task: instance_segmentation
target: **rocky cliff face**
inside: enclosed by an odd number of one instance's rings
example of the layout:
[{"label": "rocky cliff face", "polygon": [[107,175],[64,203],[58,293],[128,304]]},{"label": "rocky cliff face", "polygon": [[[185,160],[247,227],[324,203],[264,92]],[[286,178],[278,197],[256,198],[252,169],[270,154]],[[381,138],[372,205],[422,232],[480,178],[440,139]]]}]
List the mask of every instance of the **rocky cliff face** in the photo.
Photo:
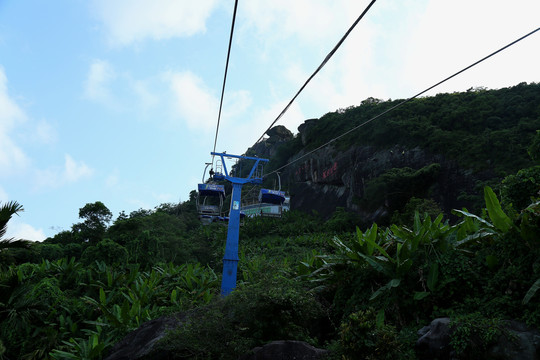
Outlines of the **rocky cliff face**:
[{"label": "rocky cliff face", "polygon": [[[451,209],[466,207],[471,208],[471,201],[476,197],[475,182],[489,178],[488,174],[475,174],[459,167],[454,163],[437,154],[431,154],[419,148],[410,149],[399,145],[386,149],[358,145],[341,152],[330,145],[305,157],[307,150],[302,150],[290,158],[294,163],[283,170],[282,181],[288,189],[291,196],[291,208],[306,211],[315,210],[324,217],[329,217],[339,207],[358,213],[366,223],[387,219],[393,212],[402,208],[411,197],[430,199],[436,202],[445,213],[450,214]],[[259,143],[251,149],[259,156],[270,156],[276,153],[277,147],[288,140]],[[316,120],[309,120],[300,126],[298,135],[305,146],[306,135]]]},{"label": "rocky cliff face", "polygon": [[[474,191],[474,178],[468,173],[440,156],[429,154],[419,148],[409,149],[398,146],[388,149],[379,150],[368,146],[358,146],[343,152],[338,152],[330,148],[322,150],[303,159],[287,170],[287,177],[290,181],[291,204],[293,209],[310,209],[315,210],[324,216],[328,216],[339,206],[359,213],[368,221],[373,221],[389,215],[390,211],[399,209],[404,204],[402,199],[411,197],[430,198],[437,202],[446,213],[453,208],[460,208],[467,205],[467,201],[457,200],[463,191],[470,193]],[[403,194],[392,194],[389,187],[372,185],[393,169],[400,169],[411,175],[403,179],[407,186],[398,187],[392,190],[404,192]],[[434,164],[439,164],[426,176],[422,176],[421,171]],[[378,204],[368,199],[379,200]]]},{"label": "rocky cliff face", "polygon": [[293,134],[284,126],[278,125],[267,131],[268,138],[262,141],[257,143],[248,150],[247,153],[249,155],[256,155],[262,158],[272,158],[276,153],[278,147],[294,138]]}]

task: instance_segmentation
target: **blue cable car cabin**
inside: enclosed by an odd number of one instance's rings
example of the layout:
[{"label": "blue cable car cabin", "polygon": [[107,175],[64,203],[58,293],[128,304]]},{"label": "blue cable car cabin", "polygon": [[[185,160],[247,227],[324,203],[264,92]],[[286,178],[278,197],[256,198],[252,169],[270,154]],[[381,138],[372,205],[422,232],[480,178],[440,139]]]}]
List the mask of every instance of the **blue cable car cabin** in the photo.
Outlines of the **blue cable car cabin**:
[{"label": "blue cable car cabin", "polygon": [[264,188],[260,190],[259,195],[259,202],[262,203],[267,203],[272,204],[281,205],[284,203],[285,199],[285,192],[277,190],[272,190]]},{"label": "blue cable car cabin", "polygon": [[225,190],[224,185],[212,184],[198,184],[197,209],[201,222],[206,225],[212,223],[213,221],[222,217],[222,210],[225,197]]},{"label": "blue cable car cabin", "polygon": [[281,217],[282,213],[289,210],[289,198],[284,191],[265,189],[264,188],[260,190],[258,198],[259,202],[254,204],[247,204],[242,207],[242,211],[249,217],[257,216],[276,217]]}]

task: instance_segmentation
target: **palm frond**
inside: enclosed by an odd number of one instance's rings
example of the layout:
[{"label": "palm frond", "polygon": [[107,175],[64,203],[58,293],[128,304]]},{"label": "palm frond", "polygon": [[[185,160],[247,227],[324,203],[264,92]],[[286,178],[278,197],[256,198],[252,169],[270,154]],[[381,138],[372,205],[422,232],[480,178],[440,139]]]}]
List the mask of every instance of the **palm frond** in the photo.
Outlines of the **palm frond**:
[{"label": "palm frond", "polygon": [[17,214],[22,211],[25,211],[22,205],[15,201],[10,201],[0,206],[0,240],[4,236],[7,230],[7,224],[13,215]]}]

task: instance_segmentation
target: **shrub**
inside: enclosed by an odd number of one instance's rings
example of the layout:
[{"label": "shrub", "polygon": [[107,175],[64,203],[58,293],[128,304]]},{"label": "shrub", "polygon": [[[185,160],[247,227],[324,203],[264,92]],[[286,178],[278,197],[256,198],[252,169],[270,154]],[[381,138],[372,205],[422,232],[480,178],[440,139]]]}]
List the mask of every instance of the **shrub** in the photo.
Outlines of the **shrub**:
[{"label": "shrub", "polygon": [[499,337],[503,335],[510,336],[502,326],[501,320],[496,318],[495,319],[487,318],[478,313],[471,314],[460,316],[452,320],[450,324],[452,329],[451,336],[451,345],[459,359],[479,359],[485,356],[487,349],[496,342]]},{"label": "shrub", "polygon": [[395,327],[391,325],[384,324],[383,318],[376,314],[373,308],[365,310],[361,310],[351,314],[341,325],[337,347],[334,349],[335,355],[341,355],[343,360],[354,359],[378,359],[406,359],[413,358],[411,347],[399,339],[399,334]]},{"label": "shrub", "polygon": [[262,281],[254,285],[241,286],[224,299],[219,299],[210,305],[187,314],[182,327],[168,333],[158,346],[159,351],[164,350],[175,359],[236,359],[254,347],[276,340],[301,340],[316,344],[316,338],[321,335],[321,323],[324,319],[324,313],[320,305],[313,296],[291,280],[277,278],[269,281]]},{"label": "shrub", "polygon": [[529,168],[520,170],[514,175],[510,175],[503,180],[501,194],[502,192],[502,202],[508,207],[512,207],[515,211],[519,211],[531,204],[533,198],[540,196],[538,192],[540,188],[540,165]]}]

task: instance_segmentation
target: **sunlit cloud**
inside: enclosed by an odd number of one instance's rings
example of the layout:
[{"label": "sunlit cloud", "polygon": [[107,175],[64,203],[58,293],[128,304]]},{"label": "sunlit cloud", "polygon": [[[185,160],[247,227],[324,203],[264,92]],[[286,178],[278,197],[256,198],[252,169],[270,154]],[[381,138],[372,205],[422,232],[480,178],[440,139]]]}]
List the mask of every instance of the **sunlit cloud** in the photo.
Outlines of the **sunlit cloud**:
[{"label": "sunlit cloud", "polygon": [[90,66],[85,84],[84,93],[87,98],[91,100],[107,104],[111,104],[114,102],[110,87],[111,81],[116,78],[116,74],[112,66],[106,61],[97,59]]},{"label": "sunlit cloud", "polygon": [[83,178],[90,177],[93,173],[93,169],[92,169],[82,161],[76,162],[71,156],[66,154],[65,157],[65,164],[64,169],[63,178],[69,183],[75,182]]},{"label": "sunlit cloud", "polygon": [[6,234],[6,238],[12,238],[18,240],[18,239],[34,241],[42,241],[46,239],[46,235],[42,229],[37,229],[30,225],[22,222],[19,218],[14,217],[9,223]]},{"label": "sunlit cloud", "polygon": [[5,134],[0,133],[0,167],[2,170],[0,173],[3,176],[7,176],[19,171],[25,168],[28,162],[28,159],[24,152]]},{"label": "sunlit cloud", "polygon": [[174,109],[177,116],[181,118],[191,129],[199,129],[208,131],[214,127],[217,118],[218,100],[205,85],[202,79],[190,72],[183,72],[179,73],[169,73],[165,75],[169,82],[170,88],[173,94]]},{"label": "sunlit cloud", "polygon": [[[219,111],[219,99],[213,94],[217,92],[211,89],[204,83],[203,79],[191,72],[167,72],[163,77],[168,84],[172,93],[172,106],[175,118],[179,118],[184,123],[191,129],[204,131],[208,133],[216,128]],[[221,120],[227,123],[231,127],[236,126],[236,118],[243,116],[251,105],[252,101],[251,94],[245,90],[231,90],[226,93],[222,109]]]},{"label": "sunlit cloud", "polygon": [[10,96],[8,92],[8,82],[7,77],[4,70],[2,66],[0,66],[0,130],[4,130],[8,129],[12,127],[16,121],[23,121],[26,119],[26,115],[24,113],[16,103]]},{"label": "sunlit cloud", "polygon": [[3,68],[0,65],[0,170],[0,175],[7,176],[23,169],[28,165],[28,158],[21,148],[13,141],[13,129],[26,120],[26,116],[24,112],[10,96],[8,92],[7,79]]},{"label": "sunlit cloud", "polygon": [[245,90],[229,91],[225,97],[222,112],[222,118],[229,119],[242,116],[248,109],[252,104],[252,98],[250,92]]},{"label": "sunlit cloud", "polygon": [[93,3],[96,14],[105,27],[107,39],[112,46],[124,46],[143,41],[147,39],[158,40],[167,39],[175,37],[185,37],[206,31],[206,22],[219,1],[213,0],[183,1],[165,0],[146,1],[142,0],[95,0]]},{"label": "sunlit cloud", "polygon": [[[241,120],[237,119],[234,126],[225,126],[220,130],[220,134],[218,142],[218,152],[225,150],[229,153],[241,155],[261,137],[268,127],[287,105],[288,101],[280,101],[269,105],[268,107],[254,109],[249,117],[245,117]],[[297,127],[306,119],[298,104],[293,103],[285,114],[276,125],[283,125],[293,133],[297,133]]]},{"label": "sunlit cloud", "polygon": [[[419,21],[409,31],[409,37],[403,59],[403,64],[406,70],[401,72],[402,76],[400,81],[415,84],[418,89],[431,85],[458,71],[538,27],[538,15],[540,11],[540,2],[528,0],[515,0],[510,7],[507,2],[501,1],[480,0],[476,1],[457,0],[452,2],[430,1],[424,11]],[[529,51],[535,47],[530,44],[540,44],[540,36],[536,34],[520,43],[513,46],[471,69],[437,88],[434,92],[463,91],[474,86],[485,86],[489,88],[497,88],[512,85],[538,77],[540,72],[531,73],[531,69],[538,68],[535,64],[540,63],[540,51]],[[487,15],[479,17],[478,13]],[[459,17],[459,22],[454,21]]]},{"label": "sunlit cloud", "polygon": [[273,43],[281,39],[289,39],[294,36],[303,44],[308,43],[309,45],[318,44],[329,39],[334,39],[342,30],[341,25],[345,31],[347,24],[357,17],[368,3],[364,1],[337,1],[315,0],[303,0],[291,1],[285,0],[263,1],[258,0],[245,2],[241,10],[243,26],[243,31],[251,33],[253,28],[260,40],[268,44]]},{"label": "sunlit cloud", "polygon": [[59,167],[42,170],[36,170],[35,182],[37,188],[55,188],[63,186],[67,184],[71,184],[92,176],[95,170],[82,161],[75,161],[70,155],[66,154],[64,158],[64,163],[63,167]]}]

